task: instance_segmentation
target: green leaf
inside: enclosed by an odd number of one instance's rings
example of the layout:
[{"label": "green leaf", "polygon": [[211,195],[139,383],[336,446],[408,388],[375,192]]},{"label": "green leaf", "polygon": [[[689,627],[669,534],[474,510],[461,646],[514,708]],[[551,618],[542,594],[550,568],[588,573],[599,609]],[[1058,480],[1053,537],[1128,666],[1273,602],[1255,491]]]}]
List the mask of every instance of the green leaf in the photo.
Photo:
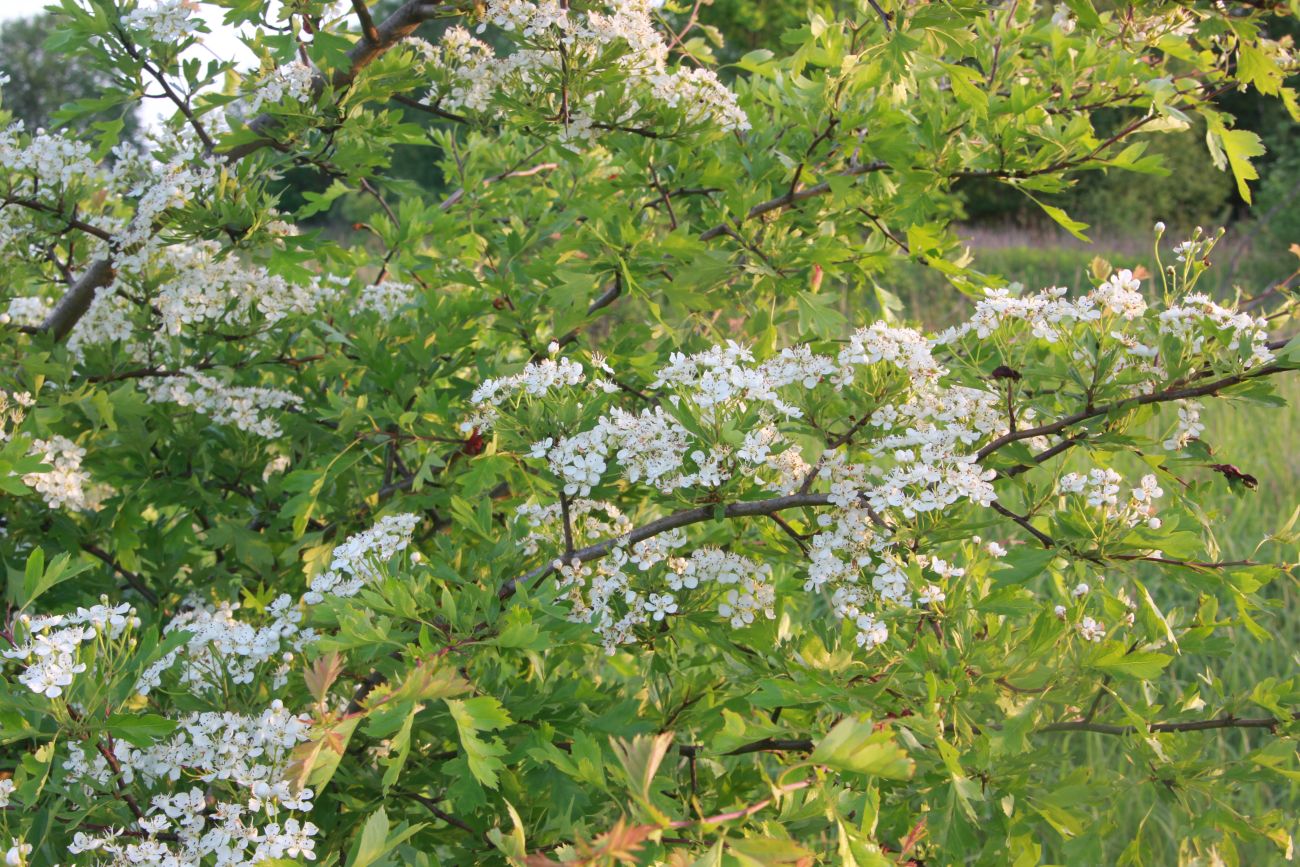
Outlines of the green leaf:
[{"label": "green leaf", "polygon": [[1091,243],[1090,239],[1082,231],[1089,228],[1088,224],[1073,219],[1061,208],[1049,205],[1032,196],[1029,196],[1047,216],[1076,238],[1087,243]]},{"label": "green leaf", "polygon": [[465,757],[472,774],[481,784],[491,789],[496,789],[498,784],[497,772],[505,767],[499,757],[507,752],[499,739],[485,740],[479,736],[481,732],[501,729],[512,723],[508,715],[496,699],[488,695],[464,700],[444,699],[457,726]]},{"label": "green leaf", "polygon": [[414,721],[421,708],[417,705],[410,708],[401,727],[398,732],[390,741],[390,754],[382,781],[382,789],[386,792],[396,783],[409,756],[411,747],[411,734]]},{"label": "green leaf", "polygon": [[72,564],[68,553],[59,553],[48,565],[44,567],[44,556],[41,548],[36,548],[28,558],[24,579],[24,600],[21,607],[25,608],[51,588],[91,568],[91,564],[81,560]]},{"label": "green leaf", "polygon": [[1238,192],[1247,203],[1252,203],[1252,197],[1248,181],[1258,179],[1259,175],[1250,159],[1266,154],[1266,148],[1258,135],[1248,130],[1218,128],[1213,133],[1218,139],[1237,184]]},{"label": "green leaf", "polygon": [[179,722],[154,714],[129,714],[112,714],[106,722],[105,728],[113,737],[125,740],[137,747],[144,748],[150,747],[159,739],[171,734],[179,727]]},{"label": "green leaf", "polygon": [[1055,549],[1043,549],[1021,545],[1010,549],[1002,561],[1002,567],[992,573],[993,579],[999,584],[1018,584],[1023,583],[1043,573],[1051,562],[1059,555]]},{"label": "green leaf", "polygon": [[44,573],[45,556],[42,548],[36,546],[29,555],[25,567],[24,574],[22,599],[14,600],[24,607],[31,600],[36,588],[41,581]]},{"label": "green leaf", "polygon": [[1125,654],[1123,646],[1117,646],[1092,662],[1092,667],[1111,675],[1146,680],[1154,679],[1169,663],[1174,658],[1167,654],[1152,652],[1137,651]]},{"label": "green leaf", "polygon": [[654,736],[646,735],[637,735],[630,739],[612,739],[614,751],[627,776],[634,793],[641,801],[648,803],[650,796],[650,788],[654,775],[673,742],[673,733],[664,732]]},{"label": "green leaf", "polygon": [[1066,0],[1066,4],[1078,19],[1079,23],[1089,28],[1098,28],[1102,26],[1102,21],[1095,8],[1090,0]]},{"label": "green leaf", "polygon": [[319,793],[332,778],[346,752],[348,743],[362,716],[354,715],[344,719],[319,726],[314,732],[311,739],[295,747],[285,777],[296,790],[309,787]]},{"label": "green leaf", "polygon": [[1252,85],[1262,94],[1279,95],[1284,79],[1284,74],[1274,59],[1269,56],[1257,45],[1243,40],[1238,46],[1237,59],[1237,74],[1240,80]]},{"label": "green leaf", "polygon": [[831,294],[816,294],[806,291],[802,291],[796,294],[796,302],[798,314],[798,326],[800,334],[827,337],[836,335],[842,331],[846,321],[845,317],[833,307],[836,300]]},{"label": "green leaf", "polygon": [[814,853],[789,840],[767,837],[745,837],[728,840],[728,847],[742,864],[760,867],[764,865],[793,863],[812,858]]},{"label": "green leaf", "polygon": [[355,844],[348,862],[348,867],[366,867],[376,862],[384,855],[388,848],[387,844],[389,827],[389,822],[384,808],[380,807],[367,820]]},{"label": "green leaf", "polygon": [[893,734],[884,730],[874,732],[872,723],[866,719],[847,717],[837,724],[816,746],[810,758],[810,762],[838,769],[898,780],[911,778],[916,764],[909,759],[906,752],[894,742]]}]

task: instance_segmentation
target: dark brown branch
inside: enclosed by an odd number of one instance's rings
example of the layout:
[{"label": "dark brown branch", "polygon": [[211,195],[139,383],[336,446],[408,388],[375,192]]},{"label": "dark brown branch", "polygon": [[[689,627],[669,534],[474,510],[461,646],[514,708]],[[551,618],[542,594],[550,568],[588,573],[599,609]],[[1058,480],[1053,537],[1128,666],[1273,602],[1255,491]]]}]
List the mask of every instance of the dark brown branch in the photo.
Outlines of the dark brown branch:
[{"label": "dark brown branch", "polygon": [[1013,477],[1021,474],[1064,452],[1086,440],[1086,434],[1077,434],[1066,439],[1032,457],[1032,463],[1019,465],[999,472],[1000,477]]},{"label": "dark brown branch", "polygon": [[[1135,395],[1106,404],[1085,409],[1044,425],[1008,433],[990,442],[977,453],[977,460],[982,461],[1001,448],[1016,441],[1054,434],[1081,422],[1122,410],[1136,408],[1140,406],[1210,395],[1253,379],[1284,372],[1286,368],[1276,365],[1267,365],[1254,370],[1228,376],[1197,386],[1185,385],[1173,387],[1147,394]],[[1213,374],[1209,372],[1203,372],[1192,379],[1203,379]]]},{"label": "dark brown branch", "polygon": [[1000,514],[1014,521],[1032,535],[1046,548],[1053,548],[1057,547],[1055,542],[1051,537],[1034,527],[1030,519],[1026,516],[1020,515],[1001,505],[998,501],[993,501],[990,506]]},{"label": "dark brown branch", "polygon": [[379,44],[381,38],[368,8],[365,0],[352,0],[352,4],[365,38],[372,44]]},{"label": "dark brown branch", "polygon": [[[720,755],[727,756],[733,756],[749,754],[757,752],[812,752],[815,743],[810,739],[780,739],[766,738],[754,742],[742,745]],[[704,747],[697,745],[681,745],[678,749],[679,754],[688,757],[694,757],[710,753]]]},{"label": "dark brown branch", "polygon": [[[613,303],[622,293],[623,282],[620,274],[616,273],[613,280],[596,299],[589,304],[586,315],[590,316]],[[583,326],[577,326],[556,340],[560,347],[564,347],[574,342],[582,331]],[[545,357],[540,350],[532,354],[529,361],[536,362]]]},{"label": "dark brown branch", "polygon": [[790,537],[794,540],[800,549],[806,554],[808,551],[808,536],[800,533],[783,518],[779,514],[773,513],[767,516]]},{"label": "dark brown branch", "polygon": [[94,261],[77,281],[73,283],[39,328],[40,331],[52,333],[56,340],[63,340],[89,308],[98,290],[111,284],[116,274],[115,269],[108,258],[102,258]]},{"label": "dark brown branch", "polygon": [[90,543],[82,542],[82,549],[110,567],[126,581],[128,585],[142,596],[151,604],[156,606],[159,602],[159,596],[148,587],[140,576],[133,572],[122,567],[109,553]]},{"label": "dark brown branch", "polygon": [[[815,185],[788,192],[781,196],[757,204],[750,208],[746,215],[733,225],[738,226],[744,222],[758,217],[771,211],[784,209],[798,203],[827,193],[831,188],[828,180]],[[838,174],[843,177],[854,177],[886,169],[889,165],[881,160],[854,165]],[[733,227],[725,223],[704,231],[699,238],[706,241],[725,234],[734,234]]]},{"label": "dark brown branch", "polygon": [[405,106],[430,114],[440,118],[458,123],[468,123],[468,118],[442,109],[435,105],[429,105],[411,97],[399,94],[395,94],[388,97],[393,101]]},{"label": "dark brown branch", "polygon": [[[735,811],[697,819],[680,820],[669,823],[669,827],[676,828],[687,828],[697,824],[711,825],[738,819],[746,818],[759,812],[771,804],[776,800],[777,795],[776,795]],[[784,785],[773,790],[780,795],[787,794],[807,788],[812,784],[812,779]]]},{"label": "dark brown branch", "polygon": [[[559,164],[552,162],[539,163],[527,169],[521,168],[524,164],[536,158],[545,150],[546,145],[541,145],[506,170],[483,180],[482,185],[486,187],[503,180],[519,177],[527,177],[557,168]],[[439,209],[446,212],[463,199],[466,191],[464,187],[455,191],[440,203]]]},{"label": "dark brown branch", "polygon": [[[368,38],[357,42],[347,53],[348,66],[335,72],[328,82],[336,90],[348,87],[365,67],[412,33],[423,23],[429,20],[465,12],[473,6],[470,2],[443,4],[428,3],[423,0],[409,0],[376,27],[375,39]],[[263,148],[277,144],[273,134],[281,128],[281,121],[275,114],[265,113],[249,121],[248,128],[256,137],[226,151],[223,155],[227,163],[233,163]],[[318,73],[313,78],[310,89],[315,96],[323,93],[327,83],[325,75]]]},{"label": "dark brown branch", "polygon": [[891,15],[882,8],[876,0],[868,0],[869,4],[872,8],[879,16],[887,33],[892,32]]},{"label": "dark brown branch", "polygon": [[[1230,714],[1217,718],[1184,722],[1170,722],[1154,723],[1147,726],[1146,731],[1150,733],[1174,733],[1234,728],[1253,729],[1258,728],[1273,731],[1288,721],[1271,717],[1249,718],[1239,718]],[[1105,724],[1081,720],[1053,723],[1036,729],[1037,733],[1078,731],[1117,735],[1136,734],[1139,730],[1136,726]],[[1291,720],[1300,719],[1300,711],[1292,714]]]},{"label": "dark brown branch", "polygon": [[36,200],[24,198],[5,198],[0,205],[9,204],[58,217],[65,222],[68,227],[84,232],[107,242],[112,240],[111,234],[104,230],[70,215],[65,215],[61,209]]},{"label": "dark brown branch", "polygon": [[[678,511],[635,529],[623,536],[613,538],[573,551],[570,559],[586,562],[604,557],[616,547],[629,547],[641,541],[671,530],[716,518],[727,519],[768,515],[787,509],[814,506],[825,506],[830,504],[829,494],[794,494],[767,499],[734,503],[726,505],[706,506]],[[548,563],[507,581],[498,589],[498,597],[504,600],[514,595],[520,584],[527,584],[553,572],[553,565]]]},{"label": "dark brown branch", "polygon": [[434,816],[450,825],[468,833],[478,836],[478,832],[462,820],[438,807],[434,799],[415,793],[406,793],[405,796],[411,798],[421,804]]},{"label": "dark brown branch", "polygon": [[126,804],[137,820],[145,820],[145,815],[138,802],[132,794],[126,790],[120,763],[114,753],[101,740],[96,740],[95,745],[97,750],[107,763],[114,776],[114,784],[119,796]]},{"label": "dark brown branch", "polygon": [[1122,561],[1147,562],[1204,570],[1222,569],[1263,565],[1257,561],[1249,560],[1223,561],[1198,561],[1170,558],[1154,555],[1108,555],[1107,559]]}]

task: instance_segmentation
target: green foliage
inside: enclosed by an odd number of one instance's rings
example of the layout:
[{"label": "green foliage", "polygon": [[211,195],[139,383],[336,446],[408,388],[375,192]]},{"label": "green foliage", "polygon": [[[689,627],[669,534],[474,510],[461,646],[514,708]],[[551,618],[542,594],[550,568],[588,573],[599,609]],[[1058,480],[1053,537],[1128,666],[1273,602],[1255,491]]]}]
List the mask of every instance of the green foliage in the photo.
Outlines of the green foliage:
[{"label": "green foliage", "polygon": [[[0,39],[6,47],[0,58],[0,75],[9,79],[3,88],[6,108],[29,129],[52,128],[58,125],[60,108],[66,103],[80,101],[95,103],[112,81],[88,61],[86,56],[53,49],[45,44],[57,30],[58,19],[49,13],[25,18],[13,19],[0,24]],[[115,100],[103,104],[104,111],[92,111],[77,124],[88,133],[96,133],[112,140],[133,140],[138,133],[140,124],[135,105],[117,106]]]},{"label": "green foliage", "polygon": [[[237,810],[263,863],[392,864],[1263,864],[1288,856],[1295,828],[1299,681],[1285,652],[1258,649],[1295,619],[1295,520],[1265,527],[1244,498],[1255,485],[1262,430],[1283,442],[1297,345],[1269,339],[1292,319],[1285,286],[1241,317],[1187,296],[1209,284],[1210,237],[1129,257],[1013,251],[971,259],[953,228],[967,183],[996,184],[1077,235],[1113,209],[1137,208],[1121,190],[1068,197],[1081,172],[1114,179],[1216,171],[1175,145],[1142,147],[1145,133],[1203,126],[1220,173],[1163,201],[1218,209],[1228,183],[1247,199],[1275,139],[1238,125],[1212,93],[1245,86],[1293,111],[1288,46],[1269,35],[1284,10],[1154,1],[1124,6],[887,2],[817,7],[667,4],[651,16],[669,65],[639,78],[632,41],[572,43],[490,21],[495,5],[400,3],[374,8],[378,37],[315,3],[220,0],[230,23],[251,23],[259,70],[186,53],[203,31],[154,32],[127,2],[65,0],[52,48],[76,52],[106,83],[64,111],[69,122],[125,111],[160,86],[176,109],[149,154],[103,160],[126,132],[105,126],[48,144],[12,127],[0,134],[0,250],[6,258],[0,411],[6,654],[0,688],[0,820],[15,863],[95,863],[78,834],[164,850],[186,833],[170,810],[213,829]],[[801,342],[826,359],[864,355],[715,406],[674,366],[734,339],[764,361]],[[612,448],[584,483],[563,474],[548,449],[606,425],[617,409],[666,425],[631,451],[686,442],[673,468],[693,483],[636,476]],[[1014,315],[930,342],[902,324],[953,325],[989,285],[1028,305],[1066,258],[1073,301],[1088,296],[1096,317],[1066,315],[1059,331]],[[487,24],[481,55],[512,52],[529,77],[445,63],[403,36]],[[1066,473],[1094,470],[1165,488],[1160,510],[1138,496],[1113,510],[1070,493]],[[748,565],[727,580],[687,582],[687,554],[715,550]],[[1191,399],[1252,407],[1189,434]],[[37,677],[63,631],[89,624],[56,677]],[[873,484],[924,462],[934,473],[873,504]],[[945,446],[890,439],[911,428],[952,433]],[[973,490],[924,508],[964,468]],[[298,199],[281,192],[295,170],[322,181]],[[747,469],[736,456],[769,430],[766,457]],[[333,216],[350,229],[291,231],[286,224]],[[1267,675],[1233,667],[1248,653],[1273,654]],[[564,360],[588,378],[538,387]],[[740,384],[756,370],[742,357],[715,383]],[[831,559],[843,567],[833,588],[812,578]],[[778,485],[771,474],[784,455],[799,472]],[[713,26],[753,32],[730,49]],[[731,469],[704,482],[712,454]]]}]

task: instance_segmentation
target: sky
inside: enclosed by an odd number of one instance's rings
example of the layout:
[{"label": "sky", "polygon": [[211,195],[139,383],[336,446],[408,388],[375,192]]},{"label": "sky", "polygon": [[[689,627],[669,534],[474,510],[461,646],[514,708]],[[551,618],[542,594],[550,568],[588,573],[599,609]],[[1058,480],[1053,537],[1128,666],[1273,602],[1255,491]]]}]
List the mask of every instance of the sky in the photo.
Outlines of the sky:
[{"label": "sky", "polygon": [[[239,40],[236,30],[221,23],[222,9],[206,6],[201,9],[212,33],[203,35],[203,44],[184,53],[186,57],[210,58],[215,55],[220,58],[247,59],[251,61],[252,57]],[[41,13],[49,4],[49,0],[0,0],[0,22],[15,18],[27,17]],[[156,123],[158,117],[170,113],[171,105],[162,100],[148,100],[142,112],[142,120],[149,125]]]}]

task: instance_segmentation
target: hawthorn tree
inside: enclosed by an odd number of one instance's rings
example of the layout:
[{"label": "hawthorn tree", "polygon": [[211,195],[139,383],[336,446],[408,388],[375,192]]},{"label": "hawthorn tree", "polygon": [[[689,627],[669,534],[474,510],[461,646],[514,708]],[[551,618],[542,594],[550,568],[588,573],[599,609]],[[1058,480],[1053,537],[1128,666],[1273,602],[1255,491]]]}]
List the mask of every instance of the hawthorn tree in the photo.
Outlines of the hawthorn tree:
[{"label": "hawthorn tree", "polygon": [[[718,76],[689,5],[643,1],[406,3],[380,18],[363,2],[203,0],[245,31],[261,65],[246,69],[193,50],[206,34],[195,0],[63,0],[51,51],[75,52],[111,85],[63,110],[69,133],[7,125],[0,134],[0,241],[6,268],[0,402],[1,554],[8,565],[0,706],[0,846],[8,864],[1033,864],[1263,863],[1292,856],[1297,679],[1225,684],[1205,663],[1273,630],[1264,588],[1290,578],[1288,525],[1245,560],[1223,560],[1204,497],[1215,486],[1254,482],[1202,441],[1201,406],[1212,399],[1277,403],[1272,383],[1299,364],[1287,284],[1216,299],[1197,288],[1217,236],[1199,233],[1138,263],[1096,263],[1090,286],[1029,288],[979,271],[948,229],[956,182],[988,177],[1024,194],[1071,233],[1087,229],[1050,203],[1082,171],[1162,172],[1141,136],[1205,124],[1210,169],[1230,170],[1247,199],[1260,140],[1216,106],[1217,94],[1248,87],[1295,107],[1292,45],[1268,34],[1285,5],[1151,1],[1117,6],[867,2],[814,12],[779,51],[753,50]],[[888,293],[890,265],[910,259],[946,274],[962,324],[925,334]],[[122,141],[120,124],[75,125],[148,99],[176,109],[144,146]],[[454,192],[436,198],[388,169],[394,147],[421,145]],[[304,167],[333,179],[292,214],[277,210],[277,178]],[[345,202],[367,214],[343,237],[298,225]],[[1204,750],[1215,733],[1235,738],[1230,762]],[[1083,739],[1113,744],[1104,761],[1081,761]],[[1245,811],[1243,790],[1276,800]]]}]

